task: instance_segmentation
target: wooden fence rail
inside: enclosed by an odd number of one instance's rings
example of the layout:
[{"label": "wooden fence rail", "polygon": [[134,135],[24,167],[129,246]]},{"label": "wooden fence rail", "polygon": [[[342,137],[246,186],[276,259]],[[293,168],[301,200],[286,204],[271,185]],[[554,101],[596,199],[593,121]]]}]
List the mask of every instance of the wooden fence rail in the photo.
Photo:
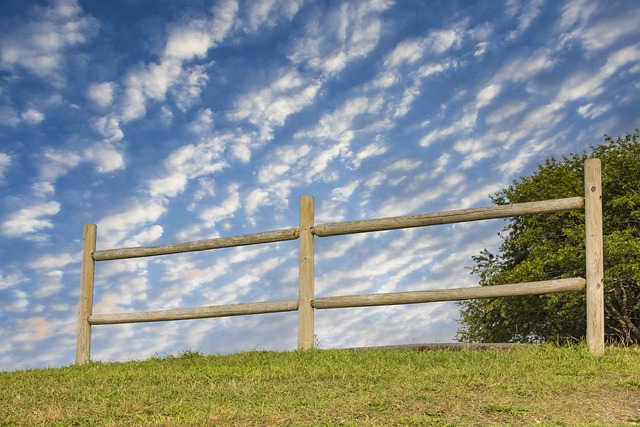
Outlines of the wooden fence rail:
[{"label": "wooden fence rail", "polygon": [[[260,233],[149,247],[125,248],[96,251],[97,227],[93,224],[86,224],[84,230],[80,293],[78,309],[78,331],[75,363],[81,364],[90,360],[91,326],[98,325],[166,321],[298,311],[298,349],[308,349],[314,346],[314,310],[339,308],[420,303],[581,291],[586,288],[587,300],[587,340],[591,353],[598,355],[604,351],[604,315],[601,163],[599,159],[588,159],[585,163],[584,196],[516,204],[457,210],[416,215],[314,225],[314,201],[312,196],[301,196],[299,227]],[[586,244],[586,278],[574,278],[494,286],[345,296],[314,298],[314,238],[473,221],[556,212],[584,208],[585,212]],[[132,313],[92,314],[95,261],[101,261],[145,257],[294,240],[299,240],[299,285],[298,300],[273,301]]]},{"label": "wooden fence rail", "polygon": [[198,307],[194,308],[127,313],[103,314],[91,315],[88,322],[92,325],[99,325],[133,323],[164,321],[186,320],[219,317],[225,317],[256,314],[274,313],[294,311],[298,310],[298,300],[285,300],[281,301],[261,302]]},{"label": "wooden fence rail", "polygon": [[536,295],[565,292],[572,292],[584,290],[587,281],[582,278],[564,279],[480,287],[459,288],[440,290],[414,291],[377,294],[365,294],[349,296],[324,297],[315,299],[312,304],[317,309],[322,309],[408,304],[448,301],[515,296]]},{"label": "wooden fence rail", "polygon": [[299,235],[297,228],[283,230],[219,238],[182,243],[145,247],[125,248],[95,251],[92,258],[96,261],[126,259],[164,255],[207,250],[270,243],[292,240],[296,240]]},{"label": "wooden fence rail", "polygon": [[322,237],[399,229],[448,224],[501,218],[542,213],[547,213],[582,208],[584,204],[584,197],[569,198],[505,205],[431,213],[411,216],[392,217],[376,219],[334,223],[317,225],[312,229],[315,236]]}]

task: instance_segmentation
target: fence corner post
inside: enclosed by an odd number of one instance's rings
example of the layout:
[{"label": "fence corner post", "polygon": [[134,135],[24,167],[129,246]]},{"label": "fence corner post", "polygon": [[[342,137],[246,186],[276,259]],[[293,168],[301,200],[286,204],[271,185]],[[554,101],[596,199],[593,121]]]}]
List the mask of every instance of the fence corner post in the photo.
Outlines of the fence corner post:
[{"label": "fence corner post", "polygon": [[590,158],[585,161],[584,181],[585,187],[585,216],[586,244],[586,282],[587,342],[590,352],[595,355],[601,355],[604,351],[604,283],[602,197],[601,163],[600,159]]},{"label": "fence corner post", "polygon": [[312,196],[300,196],[300,203],[299,246],[299,294],[298,317],[298,350],[305,350],[313,348],[314,344],[314,310],[312,303],[314,296],[314,237],[312,230],[314,223],[314,200]]},{"label": "fence corner post", "polygon": [[78,307],[78,325],[76,355],[76,364],[82,364],[90,361],[91,331],[91,326],[89,322],[93,307],[93,297],[95,262],[93,258],[93,254],[96,248],[97,226],[94,224],[85,224],[84,228],[81,271],[80,292]]}]

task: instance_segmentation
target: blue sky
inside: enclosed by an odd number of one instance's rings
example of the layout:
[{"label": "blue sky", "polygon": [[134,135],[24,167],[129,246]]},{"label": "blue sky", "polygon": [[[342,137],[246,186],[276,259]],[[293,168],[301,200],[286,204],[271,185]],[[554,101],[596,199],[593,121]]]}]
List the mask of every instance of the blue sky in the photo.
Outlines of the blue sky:
[{"label": "blue sky", "polygon": [[[548,157],[574,153],[640,126],[640,4],[635,1],[350,1],[259,0],[245,1],[58,0],[44,1],[2,0],[0,14],[0,370],[70,365],[75,357],[76,316],[83,223],[98,224],[98,249],[162,244],[297,227],[299,196],[315,196],[316,223],[405,215],[490,205],[489,196],[531,170]],[[297,298],[297,246],[295,242],[96,264],[95,314]],[[482,248],[497,248],[503,220],[316,239],[316,294],[320,296],[474,286],[478,280],[465,268]],[[138,359],[194,351],[224,353],[254,349],[286,350],[296,348],[296,312],[245,317],[93,327],[92,359],[106,361]],[[456,303],[316,311],[316,334],[322,348],[453,341],[458,327]]]}]

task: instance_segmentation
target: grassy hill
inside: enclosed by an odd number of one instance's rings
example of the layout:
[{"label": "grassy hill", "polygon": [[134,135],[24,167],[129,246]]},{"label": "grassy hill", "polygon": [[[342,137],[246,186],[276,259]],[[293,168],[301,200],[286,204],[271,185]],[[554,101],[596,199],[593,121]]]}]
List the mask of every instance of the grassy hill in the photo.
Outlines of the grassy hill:
[{"label": "grassy hill", "polygon": [[176,357],[124,363],[93,363],[63,368],[0,373],[0,426],[108,426],[291,425],[380,425],[452,426],[521,425],[564,426],[587,425],[640,425],[640,349],[608,349],[603,357],[595,358],[583,347],[562,348],[543,346],[505,350],[369,351],[319,350],[303,352],[251,352],[222,356],[205,356],[192,352]]}]

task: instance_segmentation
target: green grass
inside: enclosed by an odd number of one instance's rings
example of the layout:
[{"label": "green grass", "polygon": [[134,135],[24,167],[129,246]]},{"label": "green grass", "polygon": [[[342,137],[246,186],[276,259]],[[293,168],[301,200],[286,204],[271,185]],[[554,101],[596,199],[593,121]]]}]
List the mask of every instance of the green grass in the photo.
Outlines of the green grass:
[{"label": "green grass", "polygon": [[0,373],[0,426],[113,426],[286,425],[352,426],[369,425],[449,426],[526,425],[553,426],[640,424],[640,349],[608,349],[603,357],[592,357],[583,346],[564,348],[544,346],[501,350],[356,352],[352,351],[324,350],[301,352],[252,352],[223,356],[205,356],[191,352],[181,356],[126,363],[92,363],[64,368]]}]

